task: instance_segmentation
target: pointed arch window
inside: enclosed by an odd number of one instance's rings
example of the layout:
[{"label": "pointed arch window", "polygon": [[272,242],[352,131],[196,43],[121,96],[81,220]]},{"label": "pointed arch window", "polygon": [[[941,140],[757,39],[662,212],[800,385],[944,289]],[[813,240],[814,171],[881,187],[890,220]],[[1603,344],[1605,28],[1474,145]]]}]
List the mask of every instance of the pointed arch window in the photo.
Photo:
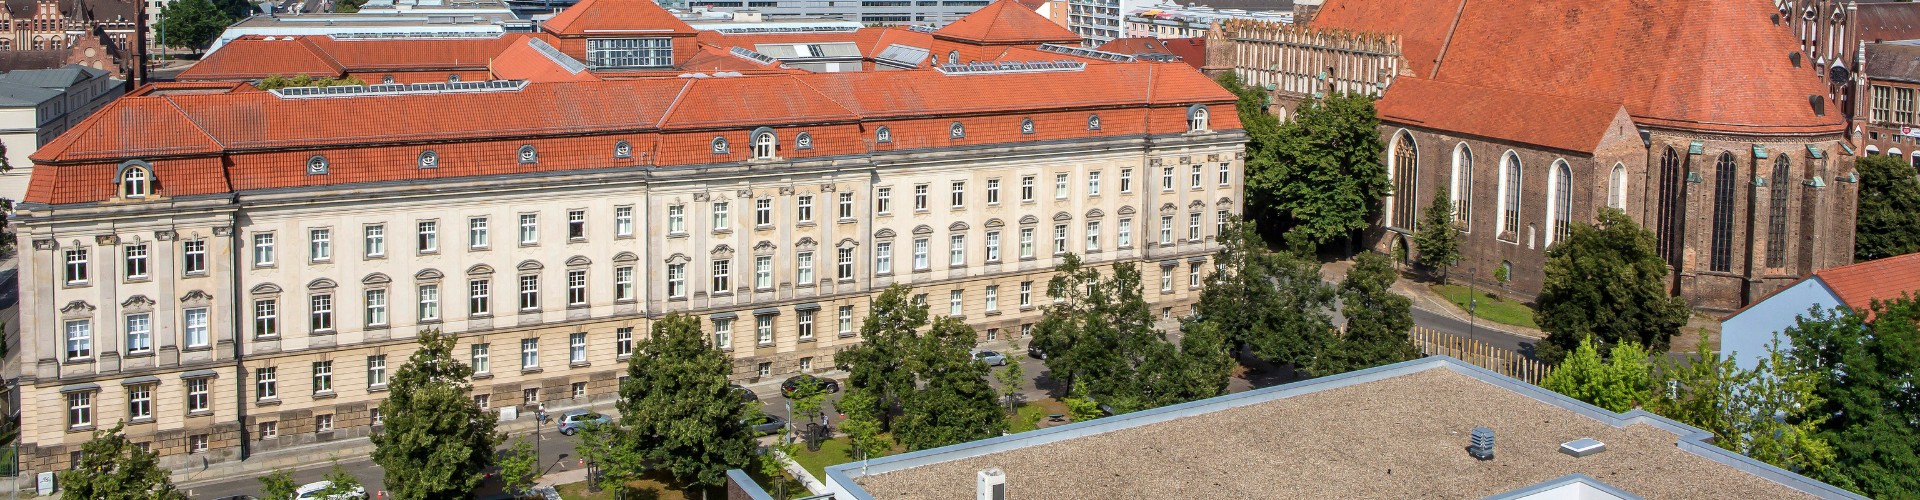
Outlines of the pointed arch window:
[{"label": "pointed arch window", "polygon": [[1472,205],[1473,153],[1467,143],[1463,142],[1457,145],[1454,155],[1449,196],[1454,206],[1454,220],[1459,223],[1462,230],[1470,230]]},{"label": "pointed arch window", "polygon": [[1769,194],[1769,210],[1768,239],[1765,259],[1767,267],[1777,268],[1785,265],[1784,261],[1787,237],[1788,199],[1791,183],[1789,179],[1792,164],[1788,155],[1783,153],[1776,156],[1773,168]]},{"label": "pointed arch window", "polygon": [[1517,241],[1517,232],[1519,228],[1519,217],[1522,194],[1522,163],[1516,152],[1508,151],[1502,159],[1498,197],[1498,209],[1501,218],[1496,231],[1497,237],[1509,241]]},{"label": "pointed arch window", "polygon": [[1622,210],[1626,209],[1627,186],[1628,182],[1626,170],[1623,163],[1616,163],[1613,168],[1609,177],[1608,206]]},{"label": "pointed arch window", "polygon": [[1390,226],[1410,231],[1414,229],[1417,212],[1416,206],[1418,161],[1417,148],[1413,137],[1404,131],[1396,136],[1392,147],[1393,153],[1390,159],[1389,171],[1394,187],[1390,200],[1391,212]]},{"label": "pointed arch window", "polygon": [[1732,259],[1731,252],[1734,223],[1734,198],[1736,194],[1737,179],[1735,158],[1731,152],[1723,152],[1716,163],[1715,172],[1715,190],[1713,216],[1710,269],[1719,272],[1726,272],[1731,270]]},{"label": "pointed arch window", "polygon": [[1572,209],[1572,171],[1566,160],[1556,160],[1549,177],[1548,195],[1550,200],[1547,219],[1549,230],[1546,245],[1550,246],[1566,238],[1570,230],[1570,213]]},{"label": "pointed arch window", "polygon": [[132,163],[123,168],[120,180],[120,191],[123,198],[137,199],[146,197],[152,193],[152,172],[145,163]]},{"label": "pointed arch window", "polygon": [[1670,265],[1677,267],[1679,263],[1679,249],[1678,245],[1684,214],[1683,198],[1685,186],[1684,179],[1685,173],[1678,154],[1674,148],[1668,146],[1661,158],[1659,175],[1657,235],[1660,254],[1667,259]]}]

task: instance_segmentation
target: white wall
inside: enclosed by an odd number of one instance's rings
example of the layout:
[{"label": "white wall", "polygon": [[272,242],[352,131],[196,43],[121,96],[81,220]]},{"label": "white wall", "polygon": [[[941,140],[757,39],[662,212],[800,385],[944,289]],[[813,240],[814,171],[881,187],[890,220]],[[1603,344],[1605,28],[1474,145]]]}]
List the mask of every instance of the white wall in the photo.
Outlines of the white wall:
[{"label": "white wall", "polygon": [[1795,324],[1797,318],[1806,315],[1810,308],[1830,309],[1843,303],[1816,275],[1798,282],[1746,308],[1723,322],[1720,352],[1733,356],[1739,366],[1744,369],[1751,369],[1766,356],[1766,347],[1779,333],[1785,343],[1784,331]]}]

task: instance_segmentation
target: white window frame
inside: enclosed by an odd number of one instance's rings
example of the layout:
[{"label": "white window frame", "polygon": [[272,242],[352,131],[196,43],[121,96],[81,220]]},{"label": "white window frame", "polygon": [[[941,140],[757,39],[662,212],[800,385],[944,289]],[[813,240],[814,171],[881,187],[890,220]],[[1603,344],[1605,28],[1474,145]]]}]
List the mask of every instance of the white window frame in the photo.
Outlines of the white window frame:
[{"label": "white window frame", "polygon": [[153,343],[154,327],[151,313],[134,313],[125,315],[126,350],[128,354],[138,354],[151,353],[153,349]]},{"label": "white window frame", "polygon": [[523,370],[539,368],[539,352],[538,339],[522,339],[520,352],[521,356],[521,367]]},{"label": "white window frame", "polygon": [[310,254],[310,261],[315,262],[326,262],[331,260],[331,232],[330,228],[309,228]]},{"label": "white window frame", "polygon": [[469,249],[484,249],[490,246],[489,222],[487,217],[469,217]]},{"label": "white window frame", "polygon": [[386,241],[383,224],[371,224],[363,226],[363,242],[364,256],[368,258],[378,258],[386,256]]}]

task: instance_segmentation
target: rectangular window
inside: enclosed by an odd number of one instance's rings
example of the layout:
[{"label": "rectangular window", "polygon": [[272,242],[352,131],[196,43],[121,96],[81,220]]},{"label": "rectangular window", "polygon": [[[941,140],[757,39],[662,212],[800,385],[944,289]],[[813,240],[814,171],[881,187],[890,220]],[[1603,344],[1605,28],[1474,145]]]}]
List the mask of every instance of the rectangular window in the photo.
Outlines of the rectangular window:
[{"label": "rectangular window", "polygon": [[1021,307],[1030,307],[1032,304],[1032,281],[1025,281],[1020,284],[1018,300]]},{"label": "rectangular window", "polygon": [[797,209],[796,217],[799,222],[806,223],[813,222],[813,196],[809,195],[802,195],[797,197],[796,209]]},{"label": "rectangular window", "polygon": [[621,357],[630,356],[633,352],[633,339],[634,327],[621,327],[616,329],[616,355]]},{"label": "rectangular window", "polygon": [[1202,273],[1201,268],[1201,263],[1189,263],[1189,287],[1199,287],[1201,284]]},{"label": "rectangular window", "polygon": [[797,312],[798,337],[802,340],[807,340],[814,338],[814,323],[816,311],[811,310]]},{"label": "rectangular window", "polygon": [[998,285],[991,285],[986,287],[985,296],[985,310],[989,312],[998,311],[997,298]]},{"label": "rectangular window", "polygon": [[891,261],[891,242],[881,242],[876,243],[875,254],[875,272],[879,274],[889,274],[892,272]]},{"label": "rectangular window", "polygon": [[188,275],[203,274],[207,272],[207,248],[205,240],[195,239],[182,242],[183,256],[182,268],[184,273]]},{"label": "rectangular window", "polygon": [[716,319],[714,322],[714,346],[719,349],[730,349],[731,345],[731,319]]},{"label": "rectangular window", "polygon": [[1034,201],[1035,180],[1034,176],[1023,176],[1021,179],[1021,200],[1024,202],[1030,202]]},{"label": "rectangular window", "polygon": [[260,422],[258,425],[258,433],[262,439],[272,439],[277,438],[277,421],[273,422]]},{"label": "rectangular window", "polygon": [[1132,169],[1120,169],[1119,188],[1121,193],[1132,193]]},{"label": "rectangular window", "polygon": [[1123,218],[1119,220],[1117,232],[1117,243],[1120,248],[1127,248],[1132,246],[1131,234],[1132,222],[1132,218]]},{"label": "rectangular window", "polygon": [[480,395],[474,395],[473,398],[474,404],[479,408],[485,410],[490,408],[490,395],[486,394],[482,394]]},{"label": "rectangular window", "polygon": [[1189,228],[1188,239],[1191,241],[1197,241],[1201,239],[1201,214],[1196,212],[1189,214],[1189,219],[1188,230]]},{"label": "rectangular window", "polygon": [[132,420],[143,420],[152,418],[152,384],[128,385],[128,418]]},{"label": "rectangular window", "polygon": [[537,404],[540,400],[540,388],[527,388],[523,390],[523,404],[531,406]]},{"label": "rectangular window", "polygon": [[568,210],[568,238],[573,241],[584,240],[586,237],[586,232],[585,211],[580,209]]},{"label": "rectangular window", "polygon": [[576,399],[583,398],[587,395],[587,382],[573,382],[570,387],[572,398]]},{"label": "rectangular window", "polygon": [[1888,86],[1873,85],[1872,90],[1871,117],[1873,122],[1885,123],[1891,120],[1891,104],[1892,88]]},{"label": "rectangular window", "polygon": [[380,408],[374,407],[369,409],[370,426],[379,426],[383,425],[383,417]]},{"label": "rectangular window", "polygon": [[1163,167],[1162,186],[1163,191],[1173,191],[1175,182],[1174,179],[1174,167]]},{"label": "rectangular window", "polygon": [[1167,292],[1172,291],[1173,277],[1175,269],[1172,265],[1162,267],[1161,284],[1160,291]]},{"label": "rectangular window", "polygon": [[712,263],[712,269],[711,292],[716,294],[721,293],[728,293],[731,291],[730,278],[730,261],[726,260],[717,260]]},{"label": "rectangular window", "polygon": [[814,263],[813,252],[798,252],[796,255],[796,284],[801,285],[808,285],[814,283]]},{"label": "rectangular window", "polygon": [[386,252],[384,228],[384,225],[368,225],[363,227],[364,235],[364,243],[365,257],[374,258],[384,256]]},{"label": "rectangular window", "polygon": [[189,453],[206,453],[209,449],[210,436],[206,434],[191,435],[189,441]]},{"label": "rectangular window", "polygon": [[386,355],[367,356],[367,383],[368,387],[383,387],[387,385],[386,372]]},{"label": "rectangular window", "polygon": [[332,361],[312,362],[312,371],[311,376],[312,388],[312,392],[316,394],[328,393],[332,392]]},{"label": "rectangular window", "polygon": [[85,427],[92,425],[92,402],[93,392],[89,391],[67,393],[68,413],[68,423],[71,428]]},{"label": "rectangular window", "polygon": [[573,269],[567,271],[567,302],[569,306],[577,306],[586,305],[588,300],[587,287],[587,271],[583,269]]},{"label": "rectangular window", "polygon": [[186,407],[189,414],[210,411],[210,403],[209,378],[194,378],[186,380]]},{"label": "rectangular window", "polygon": [[485,343],[471,345],[471,365],[472,371],[476,374],[484,374],[489,373],[490,367],[490,345]]},{"label": "rectangular window", "polygon": [[1022,324],[1020,334],[1023,337],[1031,337],[1033,332],[1033,324],[1029,323],[1027,324]]},{"label": "rectangular window", "polygon": [[538,230],[537,224],[538,218],[537,214],[519,214],[519,243],[523,245],[537,244]]},{"label": "rectangular window", "polygon": [[1090,221],[1086,223],[1086,229],[1087,251],[1096,251],[1100,250],[1100,223],[1097,221]]},{"label": "rectangular window", "polygon": [[755,281],[754,285],[756,289],[765,290],[771,289],[773,285],[772,275],[771,256],[757,256],[755,259]]},{"label": "rectangular window", "polygon": [[1196,164],[1190,167],[1190,188],[1197,190],[1202,188],[1203,178],[1203,169],[1202,165]]},{"label": "rectangular window", "polygon": [[838,333],[842,336],[850,336],[853,332],[853,306],[849,305],[844,305],[838,307]]},{"label": "rectangular window", "polygon": [[620,266],[615,268],[614,285],[614,299],[618,301],[634,300],[635,296],[634,267],[630,266]]},{"label": "rectangular window", "polygon": [[852,192],[843,192],[838,194],[838,219],[851,219],[855,216],[853,214],[854,204],[854,197]]},{"label": "rectangular window", "polygon": [[1911,88],[1904,88],[1898,87],[1894,89],[1895,91],[1895,96],[1893,120],[1900,124],[1913,124],[1915,106],[1915,90]]},{"label": "rectangular window", "polygon": [[366,307],[366,327],[385,326],[388,322],[386,289],[376,289],[365,291]]},{"label": "rectangular window", "polygon": [[673,54],[671,38],[593,38],[588,40],[586,63],[593,68],[661,68],[670,67],[673,63]]},{"label": "rectangular window", "polygon": [[153,338],[152,317],[150,313],[138,313],[126,315],[126,351],[130,354],[148,353],[153,350],[152,342]]},{"label": "rectangular window", "polygon": [[[258,266],[272,266],[275,262],[275,235],[271,233],[255,233],[253,237],[254,250],[253,255],[253,265]],[[68,251],[69,270],[73,270],[74,252],[80,252],[81,274],[78,281],[85,282],[85,249],[78,249]],[[70,271],[69,276],[69,282],[75,282],[73,275]]]},{"label": "rectangular window", "polygon": [[1058,173],[1056,177],[1054,198],[1057,200],[1062,200],[1067,198],[1067,189],[1069,177],[1069,174],[1063,173]]},{"label": "rectangular window", "polygon": [[757,342],[763,345],[772,344],[773,340],[773,325],[774,317],[768,315],[756,316],[756,328]]},{"label": "rectangular window", "polygon": [[256,384],[256,398],[262,400],[271,400],[277,398],[277,387],[276,368],[272,367],[256,368],[255,378]]},{"label": "rectangular window", "polygon": [[148,246],[144,244],[127,245],[124,249],[125,263],[125,278],[136,280],[149,278],[148,253]]},{"label": "rectangular window", "polygon": [[277,301],[273,299],[255,299],[254,304],[254,332],[257,337],[272,337],[278,335],[277,322]]},{"label": "rectangular window", "polygon": [[837,250],[837,278],[841,280],[849,280],[853,279],[854,275],[853,261],[854,257],[854,249],[850,248],[841,248]]},{"label": "rectangular window", "polygon": [[469,245],[471,249],[484,249],[489,247],[490,241],[488,226],[488,219],[484,217],[475,217],[469,219]]},{"label": "rectangular window", "polygon": [[434,321],[440,319],[440,297],[438,284],[418,285],[418,320],[423,321]]},{"label": "rectangular window", "polygon": [[633,207],[628,206],[615,207],[615,224],[616,236],[621,237],[633,236],[634,231]]},{"label": "rectangular window", "polygon": [[953,181],[951,184],[950,204],[952,208],[962,208],[965,204],[965,181]]},{"label": "rectangular window", "polygon": [[812,370],[812,365],[813,357],[803,357],[798,360],[799,370],[803,372],[807,372]]},{"label": "rectangular window", "polygon": [[1160,225],[1160,244],[1165,245],[1172,244],[1173,240],[1173,230],[1172,226],[1174,218],[1170,215],[1161,216]]},{"label": "rectangular window", "polygon": [[990,231],[986,233],[986,260],[989,262],[998,262],[1000,259],[1000,231]]},{"label": "rectangular window", "polygon": [[890,207],[891,187],[881,187],[876,190],[876,211],[878,214],[885,215],[890,213]]},{"label": "rectangular window", "polygon": [[914,187],[914,198],[913,202],[914,210],[919,211],[927,210],[928,204],[927,195],[928,197],[928,185],[924,184],[919,184]]},{"label": "rectangular window", "polygon": [[683,298],[687,295],[686,278],[686,264],[682,263],[668,264],[667,273],[667,295],[671,298]]},{"label": "rectangular window", "polygon": [[950,293],[950,307],[949,316],[962,316],[963,310],[963,290],[952,290]]},{"label": "rectangular window", "polygon": [[323,414],[315,416],[315,428],[316,432],[331,432],[333,429],[333,414]]},{"label": "rectangular window", "polygon": [[186,309],[183,313],[184,332],[187,347],[206,347],[209,343],[209,323],[210,317],[208,307]]},{"label": "rectangular window", "polygon": [[531,369],[539,367],[538,350],[538,339],[523,339],[521,342],[521,365],[523,369]]},{"label": "rectangular window", "polygon": [[309,229],[310,253],[310,260],[316,262],[322,262],[329,261],[331,257],[331,233],[330,229],[324,228]]},{"label": "rectangular window", "polygon": [[469,315],[485,315],[490,313],[491,300],[490,295],[490,280],[484,279],[474,279],[469,281]]},{"label": "rectangular window", "polygon": [[572,333],[569,337],[569,363],[586,363],[587,357],[586,333]]},{"label": "rectangular window", "polygon": [[730,207],[728,202],[715,202],[711,204],[712,218],[712,230],[717,231],[730,229],[729,214]]},{"label": "rectangular window", "polygon": [[988,179],[986,185],[986,195],[987,199],[986,203],[990,205],[997,205],[1000,201],[1000,179]]},{"label": "rectangular window", "polygon": [[1034,232],[1034,228],[1021,228],[1019,231],[1019,252],[1021,258],[1030,258],[1034,257],[1035,251]]},{"label": "rectangular window", "polygon": [[928,238],[915,238],[913,245],[913,264],[916,271],[928,269],[930,267],[928,251]]},{"label": "rectangular window", "polygon": [[1088,173],[1088,196],[1097,196],[1101,194],[1101,171],[1093,171]]},{"label": "rectangular window", "polygon": [[1231,168],[1230,163],[1221,163],[1218,168],[1218,184],[1221,186],[1226,186],[1230,185],[1230,176]]},{"label": "rectangular window", "polygon": [[524,275],[519,277],[519,307],[522,311],[537,309],[539,306],[539,277],[536,275]]},{"label": "rectangular window", "polygon": [[757,226],[770,226],[772,222],[771,208],[772,200],[768,198],[755,199],[755,222]]},{"label": "rectangular window", "polygon": [[965,239],[964,235],[956,234],[950,236],[950,253],[949,266],[965,266]]},{"label": "rectangular window", "polygon": [[1216,210],[1216,229],[1215,233],[1216,237],[1226,232],[1226,226],[1229,216],[1229,211],[1225,210]]},{"label": "rectangular window", "polygon": [[685,232],[685,206],[678,204],[667,206],[667,229],[670,234],[681,234]]},{"label": "rectangular window", "polygon": [[421,253],[432,253],[438,251],[438,242],[437,221],[430,220],[417,222],[417,250]]},{"label": "rectangular window", "polygon": [[1057,224],[1054,226],[1053,251],[1054,255],[1059,255],[1067,253],[1068,226],[1064,224]]},{"label": "rectangular window", "polygon": [[310,312],[309,331],[315,333],[331,332],[334,328],[334,313],[333,298],[331,294],[322,293],[311,295],[309,299]]}]

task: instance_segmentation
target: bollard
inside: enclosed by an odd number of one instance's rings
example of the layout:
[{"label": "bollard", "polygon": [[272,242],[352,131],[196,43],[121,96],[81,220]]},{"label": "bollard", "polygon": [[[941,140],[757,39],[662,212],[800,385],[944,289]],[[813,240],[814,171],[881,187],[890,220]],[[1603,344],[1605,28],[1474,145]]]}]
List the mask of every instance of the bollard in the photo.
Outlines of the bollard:
[{"label": "bollard", "polygon": [[578,466],[584,467],[584,460],[582,457],[578,462]]}]

